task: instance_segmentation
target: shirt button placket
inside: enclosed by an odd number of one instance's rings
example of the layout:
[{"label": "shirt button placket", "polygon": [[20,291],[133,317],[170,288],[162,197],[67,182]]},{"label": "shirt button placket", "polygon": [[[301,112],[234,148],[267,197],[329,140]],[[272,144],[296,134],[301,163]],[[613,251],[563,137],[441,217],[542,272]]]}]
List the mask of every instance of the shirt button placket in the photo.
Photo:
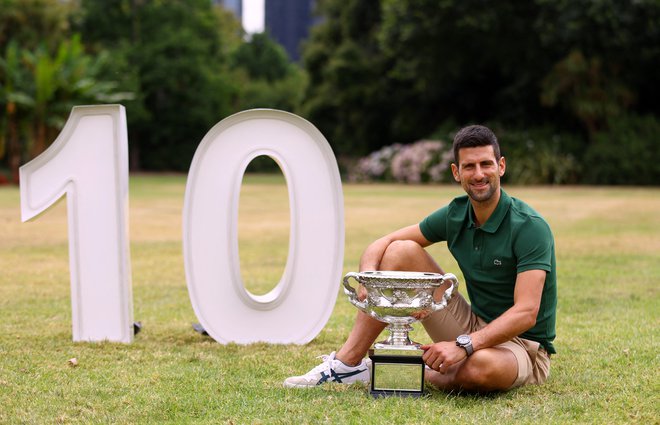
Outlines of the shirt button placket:
[{"label": "shirt button placket", "polygon": [[472,257],[473,259],[473,263],[476,267],[480,265],[481,249],[482,237],[480,229],[476,229],[473,236],[473,253]]}]

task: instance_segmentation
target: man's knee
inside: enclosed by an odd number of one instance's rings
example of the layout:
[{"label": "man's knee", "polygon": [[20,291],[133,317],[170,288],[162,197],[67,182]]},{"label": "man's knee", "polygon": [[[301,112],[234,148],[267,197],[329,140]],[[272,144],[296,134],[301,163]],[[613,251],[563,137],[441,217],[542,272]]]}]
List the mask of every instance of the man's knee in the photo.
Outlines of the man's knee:
[{"label": "man's knee", "polygon": [[387,248],[382,258],[380,266],[381,270],[389,270],[394,271],[399,270],[403,271],[412,270],[420,254],[425,252],[423,248],[416,242],[409,240],[398,240],[392,242]]},{"label": "man's knee", "polygon": [[517,362],[512,353],[501,350],[481,350],[475,352],[461,367],[456,376],[457,383],[462,387],[468,390],[481,391],[490,391],[505,390],[511,387],[517,376]]}]

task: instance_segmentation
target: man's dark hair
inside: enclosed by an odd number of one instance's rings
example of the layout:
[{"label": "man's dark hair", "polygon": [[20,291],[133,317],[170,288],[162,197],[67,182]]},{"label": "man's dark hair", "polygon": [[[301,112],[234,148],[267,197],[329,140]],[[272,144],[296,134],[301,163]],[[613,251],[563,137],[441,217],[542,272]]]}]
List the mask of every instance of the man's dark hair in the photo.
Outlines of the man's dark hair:
[{"label": "man's dark hair", "polygon": [[462,128],[455,136],[453,143],[453,150],[455,163],[459,165],[459,149],[486,146],[492,146],[497,162],[501,158],[501,154],[499,144],[496,136],[489,128],[479,125],[473,125]]}]

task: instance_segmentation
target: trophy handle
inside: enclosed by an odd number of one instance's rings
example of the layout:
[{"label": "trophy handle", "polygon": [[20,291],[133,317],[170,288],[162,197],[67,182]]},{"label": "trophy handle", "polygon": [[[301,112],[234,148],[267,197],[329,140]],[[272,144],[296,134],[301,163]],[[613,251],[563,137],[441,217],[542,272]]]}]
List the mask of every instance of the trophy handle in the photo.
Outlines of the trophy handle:
[{"label": "trophy handle", "polygon": [[349,283],[349,279],[352,278],[356,280],[359,285],[358,273],[354,272],[349,272],[344,276],[343,281],[344,291],[348,298],[351,303],[352,304],[363,312],[367,312],[367,304],[366,299],[363,301],[359,301],[356,290]]},{"label": "trophy handle", "polygon": [[447,273],[443,275],[443,281],[447,280],[451,281],[451,285],[444,293],[441,302],[433,302],[431,306],[433,312],[441,310],[446,307],[449,300],[453,295],[454,292],[458,286],[459,282],[455,275],[451,273]]}]

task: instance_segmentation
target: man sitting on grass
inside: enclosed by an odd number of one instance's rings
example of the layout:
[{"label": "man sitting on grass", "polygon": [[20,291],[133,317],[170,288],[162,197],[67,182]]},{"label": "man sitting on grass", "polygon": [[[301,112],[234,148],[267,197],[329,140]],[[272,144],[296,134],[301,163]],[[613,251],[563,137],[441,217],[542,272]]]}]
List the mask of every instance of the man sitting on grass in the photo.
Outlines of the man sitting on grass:
[{"label": "man sitting on grass", "polygon": [[[455,135],[453,146],[455,163],[450,166],[455,180],[461,184],[468,196],[458,197],[417,224],[405,227],[377,240],[367,247],[360,260],[360,270],[411,271],[445,273],[424,248],[436,242],[445,241],[463,273],[471,305],[457,292],[445,308],[428,316],[421,322],[434,343],[422,346],[427,369],[426,380],[438,388],[448,390],[490,391],[511,389],[526,384],[542,384],[549,376],[550,354],[555,353],[554,346],[557,293],[556,286],[556,267],[553,236],[547,223],[539,214],[522,201],[508,196],[499,186],[506,167],[496,137],[488,128],[476,125],[464,128]],[[348,339],[340,350],[324,357],[323,362],[305,375],[287,378],[284,382],[285,387],[313,387],[326,382],[369,382],[370,374],[366,352],[387,325],[360,311]],[[436,294],[442,294],[447,285],[437,289]]]}]

